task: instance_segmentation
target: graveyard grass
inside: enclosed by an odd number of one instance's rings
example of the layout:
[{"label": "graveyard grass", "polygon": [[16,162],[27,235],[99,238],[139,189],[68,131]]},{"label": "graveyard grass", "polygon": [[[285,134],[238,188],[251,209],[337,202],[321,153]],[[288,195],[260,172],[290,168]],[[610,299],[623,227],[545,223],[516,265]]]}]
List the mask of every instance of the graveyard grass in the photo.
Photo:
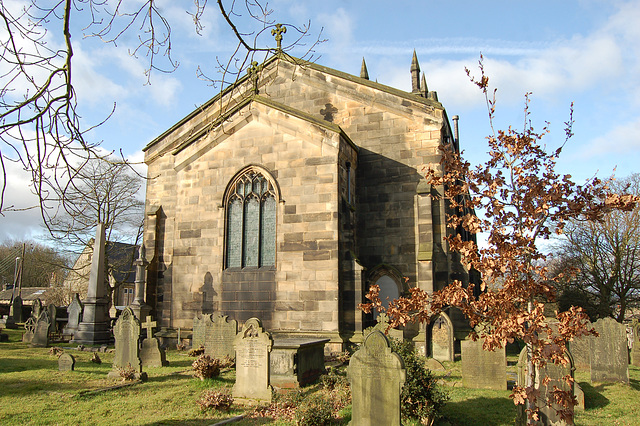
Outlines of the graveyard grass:
[{"label": "graveyard grass", "polygon": [[[249,412],[250,408],[233,406],[229,412],[201,411],[196,402],[205,389],[226,388],[230,391],[235,379],[233,371],[225,371],[219,378],[202,381],[191,377],[191,364],[195,358],[186,357],[186,352],[167,351],[168,367],[143,369],[150,375],[147,382],[111,390],[104,389],[123,382],[107,379],[107,373],[112,370],[113,353],[99,353],[103,364],[90,363],[91,352],[64,350],[76,358],[75,372],[58,372],[57,356],[49,354],[50,348],[31,348],[20,341],[22,330],[2,330],[9,336],[10,342],[0,343],[0,424],[7,425],[49,424],[68,425],[84,424],[101,425],[125,424],[138,425],[208,425]],[[466,389],[461,387],[461,365],[458,361],[444,364],[451,373],[444,380],[451,399],[444,408],[443,417],[436,425],[512,425],[515,417],[514,405],[508,397],[509,391]],[[630,385],[615,384],[589,385],[589,372],[576,372],[576,380],[583,388],[587,402],[587,410],[577,414],[576,425],[634,425],[640,423],[640,407],[637,403],[640,393],[640,368],[630,366]],[[263,418],[248,418],[234,424],[239,426],[268,424],[291,425],[295,423]],[[348,408],[342,411],[343,419],[338,424],[347,424],[351,413]],[[418,422],[405,422],[405,426],[418,425]]]}]

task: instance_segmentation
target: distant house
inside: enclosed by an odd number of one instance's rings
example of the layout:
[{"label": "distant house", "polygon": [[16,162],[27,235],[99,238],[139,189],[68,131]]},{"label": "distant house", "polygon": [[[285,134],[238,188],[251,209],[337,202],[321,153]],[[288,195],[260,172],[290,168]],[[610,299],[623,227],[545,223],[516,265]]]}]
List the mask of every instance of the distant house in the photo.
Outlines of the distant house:
[{"label": "distant house", "polygon": [[[43,303],[45,303],[45,293],[50,287],[21,287],[21,297],[23,302],[23,306],[31,306],[36,298],[40,298]],[[0,292],[0,315],[8,315],[13,298],[14,292],[12,285],[5,285]],[[19,292],[16,288],[15,295]]]},{"label": "distant house", "polygon": [[[133,264],[137,254],[137,245],[115,242],[106,242],[106,254],[108,265],[108,278],[110,287],[115,289],[112,295],[112,306],[121,307],[125,307],[133,302],[134,294],[135,268]],[[79,293],[81,298],[85,298],[88,286],[93,250],[93,239],[91,241],[76,260],[72,269],[66,278],[63,285],[70,290],[71,293]]]}]

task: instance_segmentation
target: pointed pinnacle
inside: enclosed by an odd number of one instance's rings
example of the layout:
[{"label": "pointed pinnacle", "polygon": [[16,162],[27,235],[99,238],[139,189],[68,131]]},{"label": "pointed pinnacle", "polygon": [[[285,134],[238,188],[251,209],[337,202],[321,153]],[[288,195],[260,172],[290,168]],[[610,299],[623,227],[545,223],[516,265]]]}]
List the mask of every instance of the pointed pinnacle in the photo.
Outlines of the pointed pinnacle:
[{"label": "pointed pinnacle", "polygon": [[361,78],[369,80],[369,76],[367,68],[364,57],[363,58],[361,67],[360,76]]},{"label": "pointed pinnacle", "polygon": [[421,89],[424,97],[426,98],[427,97],[428,89],[426,81],[426,77],[424,73],[422,73],[421,85]]},{"label": "pointed pinnacle", "polygon": [[413,54],[411,66],[411,71],[420,71],[419,63],[418,62],[417,55],[415,50],[414,48]]}]

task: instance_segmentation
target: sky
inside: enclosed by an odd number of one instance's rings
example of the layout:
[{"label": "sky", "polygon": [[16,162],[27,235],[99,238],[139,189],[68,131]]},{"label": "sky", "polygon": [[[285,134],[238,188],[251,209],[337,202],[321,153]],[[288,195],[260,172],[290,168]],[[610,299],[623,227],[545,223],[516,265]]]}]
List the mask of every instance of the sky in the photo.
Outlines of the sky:
[{"label": "sky", "polygon": [[[564,141],[564,128],[573,104],[574,136],[565,147],[557,170],[570,174],[578,184],[595,175],[605,179],[614,173],[621,178],[636,172],[640,157],[640,17],[639,1],[592,0],[534,1],[449,1],[327,0],[321,1],[273,0],[268,3],[274,21],[301,25],[311,22],[310,33],[328,40],[315,47],[316,63],[358,76],[364,57],[371,80],[403,90],[411,91],[410,66],[414,48],[430,91],[436,91],[449,117],[459,115],[460,144],[464,157],[474,165],[486,160],[486,138],[491,132],[484,96],[465,74],[465,67],[477,76],[480,54],[492,88],[497,88],[495,129],[523,128],[525,94],[530,92],[530,119],[536,131],[548,124],[551,133],[543,141],[553,151]],[[221,90],[196,77],[198,70],[215,77],[217,60],[226,61],[235,47],[232,33],[219,14],[215,2],[209,2],[202,19],[203,28],[199,36],[194,30],[193,20],[185,10],[193,8],[193,1],[157,0],[156,5],[169,20],[172,31],[172,56],[180,65],[173,73],[154,72],[147,84],[145,57],[129,55],[138,34],[128,33],[114,45],[86,36],[87,10],[73,14],[71,32],[74,49],[73,70],[80,112],[87,126],[99,123],[116,107],[108,121],[89,133],[90,140],[101,141],[104,150],[120,152],[132,161],[143,161],[143,147]],[[11,239],[37,238],[44,233],[37,208],[0,215],[0,242]],[[28,176],[11,165],[5,203],[19,207],[33,207],[35,198],[30,194]],[[256,26],[244,16],[235,18],[241,32],[250,32]],[[290,27],[282,44],[292,40],[296,33]],[[52,44],[59,43],[55,29],[48,32]],[[305,46],[289,52],[295,56],[303,56]],[[129,7],[139,5],[142,0],[124,0]],[[18,7],[23,0],[6,0]],[[271,37],[260,39],[273,45]]]}]

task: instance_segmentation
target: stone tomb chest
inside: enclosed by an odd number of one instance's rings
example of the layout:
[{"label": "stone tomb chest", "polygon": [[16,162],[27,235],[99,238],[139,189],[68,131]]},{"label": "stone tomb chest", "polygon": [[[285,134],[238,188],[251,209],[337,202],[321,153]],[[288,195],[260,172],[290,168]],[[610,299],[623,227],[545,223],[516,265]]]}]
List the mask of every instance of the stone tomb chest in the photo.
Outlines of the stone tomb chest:
[{"label": "stone tomb chest", "polygon": [[331,339],[291,338],[282,338],[275,340],[271,353],[270,364],[270,381],[272,385],[283,388],[293,388],[303,386],[313,382],[325,371],[324,360],[324,345]]}]

